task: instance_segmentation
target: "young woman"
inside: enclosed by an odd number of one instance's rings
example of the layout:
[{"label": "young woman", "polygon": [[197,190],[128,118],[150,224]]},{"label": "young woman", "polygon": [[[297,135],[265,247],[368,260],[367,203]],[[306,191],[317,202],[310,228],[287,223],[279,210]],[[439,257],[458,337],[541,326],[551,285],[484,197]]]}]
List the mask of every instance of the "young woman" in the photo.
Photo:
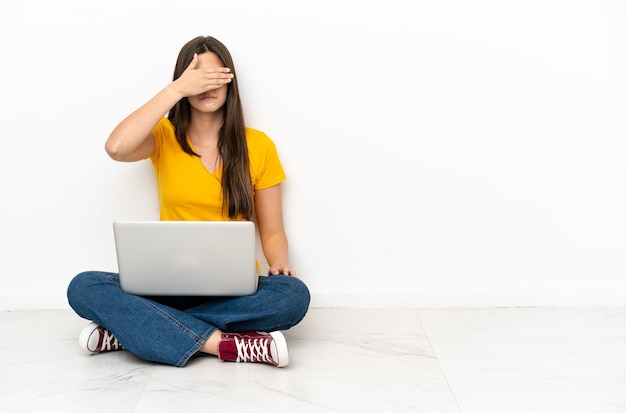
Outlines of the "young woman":
[{"label": "young woman", "polygon": [[281,367],[289,363],[288,349],[281,331],[298,324],[308,311],[310,292],[288,263],[288,244],[283,225],[280,184],[285,177],[274,143],[263,133],[245,126],[233,61],[227,48],[214,37],[197,37],[184,45],[179,54],[172,82],[141,107],[127,117],[115,128],[106,142],[105,149],[115,161],[132,162],[150,158],[155,171],[160,205],[160,220],[256,220],[264,254],[269,265],[269,275],[260,275],[257,292],[250,296],[226,298],[192,297],[142,297],[121,291],[118,274],[94,271],[79,273],[68,286],[68,302],[80,317],[93,321],[80,333],[79,345],[89,353],[125,349],[146,360],[183,367],[194,355],[209,354],[228,361],[263,362]]}]

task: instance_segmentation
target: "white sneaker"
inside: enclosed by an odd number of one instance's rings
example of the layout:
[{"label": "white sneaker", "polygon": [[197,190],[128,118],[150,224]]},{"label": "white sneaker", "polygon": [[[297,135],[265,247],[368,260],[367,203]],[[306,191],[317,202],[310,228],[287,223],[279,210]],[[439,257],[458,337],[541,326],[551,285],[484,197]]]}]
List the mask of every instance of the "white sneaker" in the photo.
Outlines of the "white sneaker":
[{"label": "white sneaker", "polygon": [[94,322],[92,322],[82,330],[79,337],[79,347],[90,354],[94,354],[107,351],[123,350],[122,346],[114,335],[109,330],[105,329]]}]

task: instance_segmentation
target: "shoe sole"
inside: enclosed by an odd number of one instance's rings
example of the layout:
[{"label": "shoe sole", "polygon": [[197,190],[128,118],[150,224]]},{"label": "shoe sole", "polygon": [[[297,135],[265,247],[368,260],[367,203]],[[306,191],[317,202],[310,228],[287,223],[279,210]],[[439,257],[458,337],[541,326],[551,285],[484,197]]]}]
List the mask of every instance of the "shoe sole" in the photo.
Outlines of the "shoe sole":
[{"label": "shoe sole", "polygon": [[276,346],[278,357],[278,362],[277,367],[283,367],[289,365],[289,356],[287,344],[283,334],[279,331],[275,331],[270,333],[273,339]]}]

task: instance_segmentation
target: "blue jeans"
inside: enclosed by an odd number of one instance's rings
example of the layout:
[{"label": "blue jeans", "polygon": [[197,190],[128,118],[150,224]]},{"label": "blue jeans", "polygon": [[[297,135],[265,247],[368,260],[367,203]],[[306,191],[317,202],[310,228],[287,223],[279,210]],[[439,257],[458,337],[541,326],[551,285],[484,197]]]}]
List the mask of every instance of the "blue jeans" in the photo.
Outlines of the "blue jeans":
[{"label": "blue jeans", "polygon": [[118,273],[92,271],[80,273],[69,284],[67,293],[69,304],[80,317],[91,320],[112,332],[125,349],[146,360],[182,367],[194,356],[210,336],[218,329],[225,332],[263,331],[268,332],[288,329],[300,322],[308,311],[310,296],[307,286],[299,279],[284,275],[260,276],[257,293],[249,296],[219,298],[199,297],[152,297],[131,295],[121,290]]}]

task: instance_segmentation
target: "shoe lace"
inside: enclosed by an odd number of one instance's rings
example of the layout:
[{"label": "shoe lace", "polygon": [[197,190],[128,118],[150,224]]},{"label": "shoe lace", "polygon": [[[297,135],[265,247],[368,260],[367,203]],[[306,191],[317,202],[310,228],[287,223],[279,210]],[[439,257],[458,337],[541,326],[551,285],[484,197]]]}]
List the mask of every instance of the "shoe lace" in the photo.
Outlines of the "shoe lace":
[{"label": "shoe lace", "polygon": [[103,333],[102,347],[101,345],[102,350],[116,350],[120,348],[121,346],[118,340],[112,333],[105,329],[103,329]]},{"label": "shoe lace", "polygon": [[238,355],[237,362],[257,362],[274,363],[269,352],[269,338],[246,338],[242,339],[235,337],[234,339]]}]

